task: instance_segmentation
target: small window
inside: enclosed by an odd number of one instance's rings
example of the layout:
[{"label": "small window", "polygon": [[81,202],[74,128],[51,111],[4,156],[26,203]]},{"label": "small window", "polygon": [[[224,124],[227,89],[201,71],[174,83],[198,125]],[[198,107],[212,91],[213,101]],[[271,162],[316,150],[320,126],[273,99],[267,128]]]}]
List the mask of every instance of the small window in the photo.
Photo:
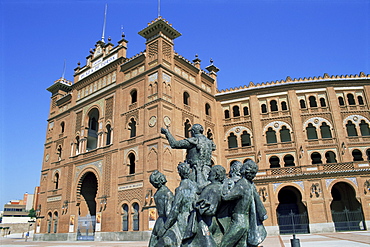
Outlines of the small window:
[{"label": "small window", "polygon": [[339,96],[341,97],[338,97],[338,102],[340,106],[344,106],[345,105],[343,97]]},{"label": "small window", "polygon": [[134,203],[133,206],[133,231],[139,231],[139,205],[136,203]]},{"label": "small window", "polygon": [[312,164],[322,164],[321,155],[321,154],[317,152],[313,152],[311,155],[311,160]]},{"label": "small window", "polygon": [[348,136],[358,136],[356,126],[351,122],[353,121],[348,121],[346,125],[346,128]]},{"label": "small window", "polygon": [[183,95],[183,101],[184,105],[189,105],[190,103],[190,95],[186,92],[184,92]]},{"label": "small window", "polygon": [[237,142],[237,138],[234,133],[230,133],[229,137],[228,138],[228,146],[229,150],[230,148],[234,148],[238,147]]},{"label": "small window", "polygon": [[261,107],[261,112],[263,113],[267,113],[267,109],[266,104],[262,104]]},{"label": "small window", "polygon": [[129,161],[129,174],[135,174],[136,170],[136,166],[135,161],[136,163],[136,158],[134,154],[132,153],[130,153],[128,157]]},{"label": "small window", "polygon": [[207,132],[207,138],[211,140],[213,140],[213,134],[211,129],[208,129]]},{"label": "small window", "polygon": [[270,103],[270,110],[273,111],[278,111],[277,101],[275,100],[271,100]]},{"label": "small window", "polygon": [[360,105],[364,105],[363,97],[361,96],[359,96],[357,97],[358,101],[359,106]]},{"label": "small window", "polygon": [[208,115],[209,117],[210,113],[210,106],[207,102],[205,105],[205,111],[206,115]]},{"label": "small window", "polygon": [[363,161],[362,152],[360,150],[356,149],[352,151],[353,161]]},{"label": "small window", "polygon": [[321,126],[320,125],[321,137],[324,138],[332,138],[331,129],[330,131],[330,126],[327,125],[327,123],[323,122]]},{"label": "small window", "polygon": [[307,127],[306,126],[307,139],[318,139],[316,128],[312,123],[309,123]]},{"label": "small window", "polygon": [[284,158],[284,167],[286,167],[295,166],[294,159],[294,157],[292,155],[288,154],[289,155],[285,155]]},{"label": "small window", "polygon": [[301,109],[305,109],[306,108],[306,104],[304,100],[302,98],[300,101],[300,107]]},{"label": "small window", "polygon": [[122,231],[128,231],[128,227],[129,213],[128,209],[129,209],[127,204],[124,204],[122,207]]},{"label": "small window", "polygon": [[349,105],[355,105],[356,104],[355,101],[353,94],[347,94],[347,100]]},{"label": "small window", "polygon": [[65,130],[65,124],[63,121],[60,126],[61,126],[61,133],[63,134]]},{"label": "small window", "polygon": [[277,143],[276,132],[270,127],[269,127],[267,132],[266,130],[266,141],[268,144],[271,143]]},{"label": "small window", "polygon": [[244,116],[250,115],[249,114],[249,109],[246,105],[244,108],[243,106],[243,112]]},{"label": "small window", "polygon": [[131,104],[133,104],[137,102],[137,91],[135,90],[134,89],[131,93]]},{"label": "small window", "polygon": [[230,118],[230,114],[229,110],[225,110],[224,113],[224,115],[225,119],[226,119]]},{"label": "small window", "polygon": [[241,136],[242,147],[249,146],[251,146],[251,142],[250,135],[247,131],[243,131],[242,135]]},{"label": "small window", "polygon": [[106,127],[106,145],[110,145],[111,143],[111,141],[112,129],[110,124],[109,123]]},{"label": "small window", "polygon": [[329,151],[325,153],[326,161],[326,163],[337,163],[336,156],[334,152],[333,151]]},{"label": "small window", "polygon": [[285,126],[282,126],[281,130],[280,128],[280,138],[281,142],[290,142],[291,140],[290,130]]},{"label": "small window", "polygon": [[270,168],[279,168],[280,166],[280,161],[278,157],[276,156],[272,156],[272,158],[271,156],[269,160],[270,166]]},{"label": "small window", "polygon": [[320,98],[320,106],[322,107],[326,107],[326,103],[325,98]]},{"label": "small window", "polygon": [[282,101],[281,104],[282,110],[287,110],[287,103],[284,101]]},{"label": "small window", "polygon": [[134,118],[131,118],[130,121],[129,126],[130,134],[130,138],[132,138],[136,136],[136,122]]},{"label": "small window", "polygon": [[55,190],[59,189],[59,173],[55,173],[54,178]]},{"label": "small window", "polygon": [[314,96],[310,96],[309,99],[309,103],[310,107],[317,107],[317,105],[316,98]]},{"label": "small window", "polygon": [[370,134],[369,124],[364,121],[366,120],[361,120],[360,125],[359,123],[361,135],[364,136],[369,136]]},{"label": "small window", "polygon": [[189,120],[187,119],[184,124],[184,134],[185,138],[189,138],[190,136],[190,131],[191,125]]},{"label": "small window", "polygon": [[233,117],[239,117],[240,115],[240,113],[239,106],[234,106],[233,109]]}]

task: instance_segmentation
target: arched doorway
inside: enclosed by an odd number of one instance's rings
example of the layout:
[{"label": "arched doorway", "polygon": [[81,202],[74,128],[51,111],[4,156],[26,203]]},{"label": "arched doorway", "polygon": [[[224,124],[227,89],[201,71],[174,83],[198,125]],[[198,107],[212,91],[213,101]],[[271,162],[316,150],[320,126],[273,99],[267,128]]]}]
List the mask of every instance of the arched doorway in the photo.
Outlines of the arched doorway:
[{"label": "arched doorway", "polygon": [[77,232],[77,240],[87,240],[91,241],[94,240],[95,227],[96,219],[96,209],[97,205],[96,202],[96,197],[98,186],[98,182],[95,174],[91,172],[87,172],[81,179],[79,183],[80,190],[79,191],[80,202],[79,207],[78,227]]},{"label": "arched doorway", "polygon": [[286,186],[280,190],[278,195],[279,205],[276,210],[280,233],[281,234],[309,233],[309,224],[308,219],[307,210],[306,206],[302,202],[302,198],[301,193],[297,189],[292,186]]},{"label": "arched doorway", "polygon": [[366,226],[365,224],[361,205],[356,198],[356,193],[352,186],[345,182],[337,182],[332,188],[331,192],[333,200],[330,206],[331,208],[332,216],[336,231],[349,231],[366,230]]}]

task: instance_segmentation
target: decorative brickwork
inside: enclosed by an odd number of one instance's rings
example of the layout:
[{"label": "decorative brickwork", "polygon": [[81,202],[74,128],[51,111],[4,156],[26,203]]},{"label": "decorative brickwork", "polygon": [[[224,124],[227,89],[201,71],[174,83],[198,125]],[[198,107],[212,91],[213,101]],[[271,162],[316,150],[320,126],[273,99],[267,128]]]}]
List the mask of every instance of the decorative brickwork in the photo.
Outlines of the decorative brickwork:
[{"label": "decorative brickwork", "polygon": [[157,57],[158,53],[158,41],[156,41],[154,42],[149,45],[149,49],[148,54],[149,52],[149,58]]},{"label": "decorative brickwork", "polygon": [[162,46],[163,54],[167,59],[170,59],[172,54],[171,49],[171,45],[166,42],[163,42]]},{"label": "decorative brickwork", "polygon": [[54,201],[52,202],[48,202],[47,205],[47,211],[49,211],[60,210],[62,205],[62,201]]},{"label": "decorative brickwork", "polygon": [[75,132],[77,132],[81,130],[82,115],[82,111],[81,111],[77,113],[76,116],[76,125]]},{"label": "decorative brickwork", "polygon": [[137,188],[135,189],[127,190],[118,192],[118,205],[119,205],[123,202],[121,201],[126,201],[130,202],[134,200],[139,200],[141,205],[144,205],[143,194],[143,188]]},{"label": "decorative brickwork", "polygon": [[113,97],[111,97],[106,100],[105,109],[106,109],[105,112],[105,120],[112,119],[113,117]]},{"label": "decorative brickwork", "polygon": [[111,160],[112,156],[111,154],[107,154],[105,157],[105,163],[103,169],[104,177],[104,181],[103,194],[107,196],[111,195],[110,194],[111,175]]},{"label": "decorative brickwork", "polygon": [[72,195],[71,194],[71,190],[73,175],[73,166],[70,166],[66,169],[68,169],[67,181],[66,196],[67,200],[71,200]]}]

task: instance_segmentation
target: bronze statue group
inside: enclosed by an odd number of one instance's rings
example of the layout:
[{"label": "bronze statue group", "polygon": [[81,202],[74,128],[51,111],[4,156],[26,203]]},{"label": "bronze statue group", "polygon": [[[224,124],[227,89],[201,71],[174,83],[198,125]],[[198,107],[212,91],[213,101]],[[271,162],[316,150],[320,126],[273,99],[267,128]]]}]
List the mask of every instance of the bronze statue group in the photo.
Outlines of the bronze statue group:
[{"label": "bronze statue group", "polygon": [[260,199],[255,186],[252,181],[258,170],[257,164],[253,160],[248,160],[243,164],[237,161],[232,163],[227,178],[225,169],[219,165],[211,166],[212,151],[216,148],[214,142],[203,135],[203,127],[198,124],[194,124],[191,129],[192,137],[177,142],[167,129],[162,128],[161,133],[165,134],[172,148],[187,149],[186,161],[177,166],[178,173],[181,178],[180,184],[175,191],[175,196],[165,185],[167,181],[165,175],[156,170],[150,175],[150,182],[157,190],[154,197],[158,214],[158,218],[153,229],[149,245],[151,247],[178,246],[207,247],[249,247],[258,246],[265,238],[267,234],[262,222],[267,218],[267,213]]}]

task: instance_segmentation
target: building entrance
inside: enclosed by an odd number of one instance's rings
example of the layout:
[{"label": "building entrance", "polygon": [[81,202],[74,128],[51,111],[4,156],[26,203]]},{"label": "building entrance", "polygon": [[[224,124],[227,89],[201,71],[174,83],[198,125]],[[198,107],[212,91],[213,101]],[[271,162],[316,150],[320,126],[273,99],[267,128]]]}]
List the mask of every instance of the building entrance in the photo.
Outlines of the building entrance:
[{"label": "building entrance", "polygon": [[331,191],[332,196],[333,200],[331,206],[332,216],[336,231],[349,231],[366,230],[366,227],[362,210],[361,204],[357,201],[356,197],[355,192],[352,186],[347,183],[343,182],[337,182],[333,187]]},{"label": "building entrance", "polygon": [[302,201],[302,197],[300,192],[295,188],[291,186],[287,186],[280,190],[278,195],[279,205],[277,209],[277,217],[279,226],[280,234],[309,233],[309,223],[308,219],[307,210]]},{"label": "building entrance", "polygon": [[80,199],[81,199],[79,207],[78,227],[77,232],[77,240],[86,240],[90,241],[94,240],[95,229],[96,221],[96,197],[98,186],[96,176],[92,172],[88,172],[82,178],[79,184],[80,188]]}]

